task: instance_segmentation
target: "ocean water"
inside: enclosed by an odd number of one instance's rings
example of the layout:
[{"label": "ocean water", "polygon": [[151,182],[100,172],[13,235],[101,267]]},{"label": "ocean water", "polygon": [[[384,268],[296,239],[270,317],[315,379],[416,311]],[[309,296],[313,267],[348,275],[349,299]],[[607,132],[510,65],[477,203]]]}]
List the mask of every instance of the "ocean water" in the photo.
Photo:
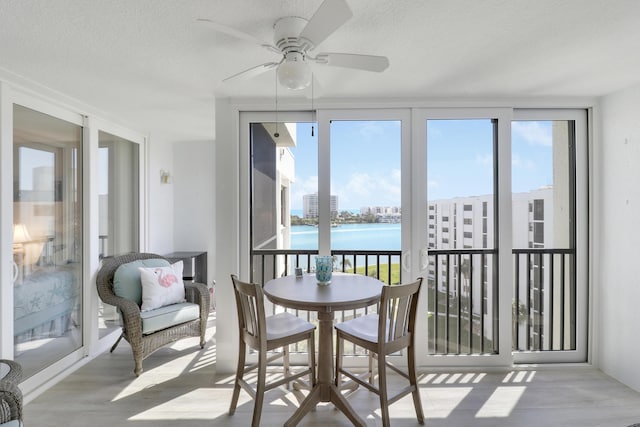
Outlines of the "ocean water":
[{"label": "ocean water", "polygon": [[[401,224],[347,224],[338,226],[331,229],[331,248],[343,250],[401,250]],[[291,226],[291,249],[318,249],[318,228],[310,226]]]},{"label": "ocean water", "polygon": [[[375,224],[353,224],[341,225],[331,229],[331,248],[341,250],[401,250],[401,224]],[[311,226],[292,226],[291,235],[291,249],[318,249],[318,228]],[[356,265],[361,266],[365,265],[365,256],[359,255],[356,259]],[[306,258],[299,258],[299,268],[307,269]],[[377,261],[375,256],[369,256],[367,262],[371,266],[375,265]],[[399,257],[393,257],[391,263],[400,263]],[[388,264],[386,258],[381,263]],[[296,267],[291,260],[291,268]]]}]

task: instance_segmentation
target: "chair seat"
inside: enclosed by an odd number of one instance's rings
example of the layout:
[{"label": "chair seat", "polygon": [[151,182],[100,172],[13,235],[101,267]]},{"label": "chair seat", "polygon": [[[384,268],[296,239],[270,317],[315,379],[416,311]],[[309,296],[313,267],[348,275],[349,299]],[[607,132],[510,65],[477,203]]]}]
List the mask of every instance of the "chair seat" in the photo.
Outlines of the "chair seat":
[{"label": "chair seat", "polygon": [[286,312],[283,312],[266,318],[267,340],[276,340],[285,337],[307,332],[314,329],[314,325],[298,317]]},{"label": "chair seat", "polygon": [[200,315],[200,306],[197,304],[187,302],[183,303],[178,303],[139,313],[142,321],[142,333],[146,335],[166,328],[190,321],[198,319]]},{"label": "chair seat", "polygon": [[338,324],[334,327],[342,332],[357,338],[374,344],[378,342],[378,329],[379,317],[377,313],[361,316]]}]

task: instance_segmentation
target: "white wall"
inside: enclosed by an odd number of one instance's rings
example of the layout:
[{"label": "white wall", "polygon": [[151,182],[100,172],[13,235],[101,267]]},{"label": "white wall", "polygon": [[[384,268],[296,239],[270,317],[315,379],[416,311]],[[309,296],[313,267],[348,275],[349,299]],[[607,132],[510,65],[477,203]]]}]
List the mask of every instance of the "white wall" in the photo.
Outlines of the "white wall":
[{"label": "white wall", "polygon": [[174,185],[160,183],[160,170],[173,172],[174,168],[172,144],[152,135],[149,139],[148,148],[148,193],[149,197],[148,204],[148,240],[147,251],[159,254],[173,252],[174,236]]},{"label": "white wall", "polygon": [[637,224],[640,220],[640,85],[607,96],[602,99],[600,114],[600,134],[594,149],[593,159],[596,172],[594,210],[594,255],[592,259],[595,268],[594,291],[595,318],[593,324],[598,333],[594,354],[601,370],[640,392],[640,336],[637,329],[640,324],[640,271],[638,265],[640,250],[640,228]]},{"label": "white wall", "polygon": [[235,372],[238,352],[237,333],[237,317],[230,274],[239,274],[239,230],[238,226],[239,206],[238,198],[239,182],[239,168],[237,111],[232,108],[228,99],[216,99],[216,108],[215,178],[216,182],[215,191],[216,214],[215,223],[216,241],[220,249],[217,253],[214,267],[216,271],[216,308],[217,316],[216,343],[217,347],[216,366],[217,372],[230,373]]},{"label": "white wall", "polygon": [[214,175],[214,141],[200,141],[196,142],[182,142],[173,144],[173,158],[174,166],[172,171],[174,192],[174,251],[206,251],[208,262],[208,285],[212,283],[215,278],[213,263],[215,259],[215,226],[214,197],[216,189]]}]

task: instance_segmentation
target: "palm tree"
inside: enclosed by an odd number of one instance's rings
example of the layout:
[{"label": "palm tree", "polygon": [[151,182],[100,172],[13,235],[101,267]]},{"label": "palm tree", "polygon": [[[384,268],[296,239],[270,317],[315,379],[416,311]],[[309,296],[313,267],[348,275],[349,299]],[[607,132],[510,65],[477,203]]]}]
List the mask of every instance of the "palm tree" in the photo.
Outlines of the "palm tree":
[{"label": "palm tree", "polygon": [[351,259],[347,258],[344,258],[342,264],[342,271],[347,271],[347,269],[351,270],[352,268],[352,266]]}]

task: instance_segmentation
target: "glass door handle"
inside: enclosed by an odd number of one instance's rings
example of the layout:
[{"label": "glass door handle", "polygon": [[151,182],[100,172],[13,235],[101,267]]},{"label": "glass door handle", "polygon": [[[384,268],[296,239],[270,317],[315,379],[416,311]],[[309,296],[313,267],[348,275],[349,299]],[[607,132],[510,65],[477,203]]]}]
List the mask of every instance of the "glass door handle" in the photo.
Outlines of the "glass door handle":
[{"label": "glass door handle", "polygon": [[409,250],[402,255],[402,266],[404,271],[410,271],[411,263],[411,256],[410,258],[411,253]]},{"label": "glass door handle", "polygon": [[426,248],[422,248],[421,251],[420,257],[421,261],[420,267],[420,271],[423,271],[427,269],[428,265],[428,249]]}]

